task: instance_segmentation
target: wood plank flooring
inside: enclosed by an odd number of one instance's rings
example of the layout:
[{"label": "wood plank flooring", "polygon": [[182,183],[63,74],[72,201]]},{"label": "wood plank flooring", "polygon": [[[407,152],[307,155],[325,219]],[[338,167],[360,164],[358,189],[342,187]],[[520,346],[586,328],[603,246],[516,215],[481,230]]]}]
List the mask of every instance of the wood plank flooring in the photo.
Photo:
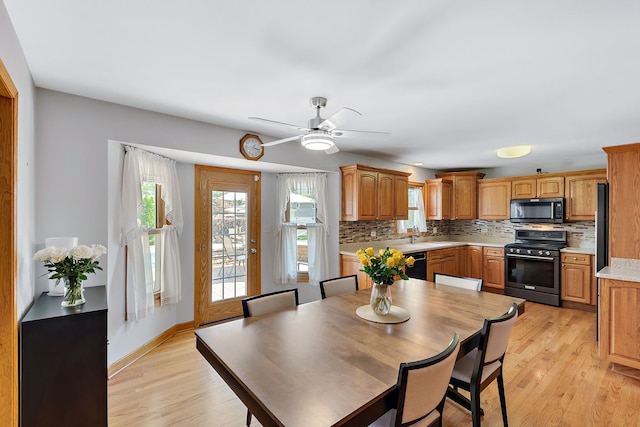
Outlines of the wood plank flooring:
[{"label": "wood plank flooring", "polygon": [[[505,383],[509,422],[513,426],[640,426],[640,380],[619,374],[599,359],[595,336],[595,314],[567,308],[559,308],[527,302],[525,313],[516,322],[505,361]],[[197,351],[193,332],[185,332],[172,338],[125,369],[109,381],[109,426],[244,426],[246,409],[224,382]],[[502,426],[497,387],[494,383],[483,392],[481,405],[486,414],[483,419],[483,426]],[[470,414],[447,399],[444,414],[444,426],[471,426]],[[255,419],[252,426],[260,425]]]}]

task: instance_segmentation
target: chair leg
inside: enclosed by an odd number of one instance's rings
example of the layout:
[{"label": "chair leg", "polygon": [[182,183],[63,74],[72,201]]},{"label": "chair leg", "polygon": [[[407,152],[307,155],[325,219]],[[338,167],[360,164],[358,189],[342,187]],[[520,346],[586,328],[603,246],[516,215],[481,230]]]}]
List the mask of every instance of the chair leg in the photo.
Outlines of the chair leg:
[{"label": "chair leg", "polygon": [[481,423],[481,419],[482,411],[480,407],[480,391],[478,387],[471,387],[470,394],[470,406],[472,419],[472,423],[473,427],[480,427]]},{"label": "chair leg", "polygon": [[503,377],[501,373],[497,378],[497,381],[502,413],[504,427],[508,427],[507,411],[506,404],[504,385]]},{"label": "chair leg", "polygon": [[252,414],[247,408],[246,425],[248,427],[251,425],[252,418]]}]

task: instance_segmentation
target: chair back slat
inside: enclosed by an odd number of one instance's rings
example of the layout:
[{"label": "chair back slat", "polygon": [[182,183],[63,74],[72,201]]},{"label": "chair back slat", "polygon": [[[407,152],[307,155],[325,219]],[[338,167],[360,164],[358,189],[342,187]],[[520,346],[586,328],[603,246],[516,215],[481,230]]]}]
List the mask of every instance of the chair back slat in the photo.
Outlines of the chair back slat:
[{"label": "chair back slat", "polygon": [[292,290],[279,291],[247,298],[242,301],[244,317],[251,317],[269,313],[275,311],[282,310],[288,308],[296,307],[298,304],[298,289],[291,289]]},{"label": "chair back slat", "polygon": [[351,275],[325,280],[320,282],[321,295],[323,299],[326,298],[343,294],[358,291],[358,286],[357,275]]},{"label": "chair back slat", "polygon": [[440,273],[434,273],[434,283],[439,284],[457,287],[465,289],[480,291],[483,283],[482,279],[471,278],[467,277],[451,275]]}]

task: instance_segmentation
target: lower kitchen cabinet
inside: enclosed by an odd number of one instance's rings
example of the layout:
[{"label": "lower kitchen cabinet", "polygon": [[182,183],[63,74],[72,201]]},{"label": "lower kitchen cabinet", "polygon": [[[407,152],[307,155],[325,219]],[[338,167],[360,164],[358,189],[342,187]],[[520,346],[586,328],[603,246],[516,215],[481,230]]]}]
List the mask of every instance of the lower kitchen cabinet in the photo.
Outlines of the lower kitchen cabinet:
[{"label": "lower kitchen cabinet", "polygon": [[427,252],[427,281],[434,281],[434,273],[440,273],[452,275],[459,274],[456,270],[457,266],[455,248],[448,248],[444,249],[432,250]]},{"label": "lower kitchen cabinet", "polygon": [[640,323],[640,283],[627,281],[600,278],[599,325],[599,341],[600,357],[612,362],[636,369],[640,369],[640,328],[637,327]]},{"label": "lower kitchen cabinet", "polygon": [[370,288],[372,285],[372,279],[363,271],[359,271],[362,269],[362,265],[357,257],[343,254],[340,254],[340,275],[342,276],[357,275],[358,281],[358,288],[361,289]]},{"label": "lower kitchen cabinet", "polygon": [[483,246],[467,246],[467,267],[462,275],[474,278],[483,279]]},{"label": "lower kitchen cabinet", "polygon": [[587,254],[561,253],[561,300],[585,304],[596,304],[592,299],[593,288],[592,279],[593,274],[592,267],[592,256]]},{"label": "lower kitchen cabinet", "polygon": [[85,288],[86,303],[80,306],[64,308],[60,306],[63,297],[51,297],[43,293],[36,301],[20,323],[20,418],[22,427],[37,426],[79,426],[107,426],[107,302],[105,286]]},{"label": "lower kitchen cabinet", "polygon": [[503,293],[505,285],[504,248],[487,247],[483,247],[483,289],[487,290],[492,289],[498,293]]}]

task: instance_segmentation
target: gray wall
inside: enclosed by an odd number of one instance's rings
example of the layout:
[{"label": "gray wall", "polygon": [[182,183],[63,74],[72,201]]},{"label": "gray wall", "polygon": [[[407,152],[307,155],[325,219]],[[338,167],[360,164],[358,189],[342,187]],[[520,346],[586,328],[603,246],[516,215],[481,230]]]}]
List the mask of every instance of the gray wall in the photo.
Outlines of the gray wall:
[{"label": "gray wall", "polygon": [[[35,247],[35,172],[37,165],[34,159],[35,145],[34,125],[35,119],[34,113],[35,105],[35,88],[27,63],[3,2],[0,2],[0,58],[7,69],[19,93],[18,102],[18,147],[17,156],[18,160],[17,179],[17,220],[16,224],[17,235],[18,280],[17,285],[18,307],[17,314],[20,319],[33,300],[35,289],[34,265],[32,258]],[[0,221],[8,220],[1,217]]]},{"label": "gray wall", "polygon": [[[77,236],[82,244],[102,243],[109,251],[100,261],[106,270],[88,278],[87,286],[107,284],[109,298],[109,364],[114,363],[175,324],[191,321],[194,317],[194,254],[193,250],[194,228],[194,161],[188,158],[198,158],[197,163],[207,163],[219,166],[267,170],[262,173],[262,231],[261,276],[263,292],[280,289],[273,279],[275,211],[275,164],[282,171],[304,168],[327,171],[329,175],[329,249],[332,275],[339,275],[338,238],[338,224],[340,212],[340,190],[339,165],[359,163],[380,167],[415,172],[410,179],[421,181],[433,175],[431,171],[341,152],[330,156],[304,149],[294,143],[268,148],[259,163],[244,160],[238,150],[238,141],[246,132],[173,117],[43,89],[37,89],[37,159],[40,166],[36,174],[39,212],[36,218],[36,240],[40,245],[49,236]],[[184,230],[181,240],[182,274],[182,301],[178,304],[160,308],[151,316],[137,322],[124,322],[124,251],[120,246],[119,205],[122,159],[121,143],[130,143],[167,154],[172,153],[178,162],[184,218]],[[299,283],[301,303],[320,298],[318,287]],[[39,290],[47,290],[46,277],[40,277],[35,284]]]}]

